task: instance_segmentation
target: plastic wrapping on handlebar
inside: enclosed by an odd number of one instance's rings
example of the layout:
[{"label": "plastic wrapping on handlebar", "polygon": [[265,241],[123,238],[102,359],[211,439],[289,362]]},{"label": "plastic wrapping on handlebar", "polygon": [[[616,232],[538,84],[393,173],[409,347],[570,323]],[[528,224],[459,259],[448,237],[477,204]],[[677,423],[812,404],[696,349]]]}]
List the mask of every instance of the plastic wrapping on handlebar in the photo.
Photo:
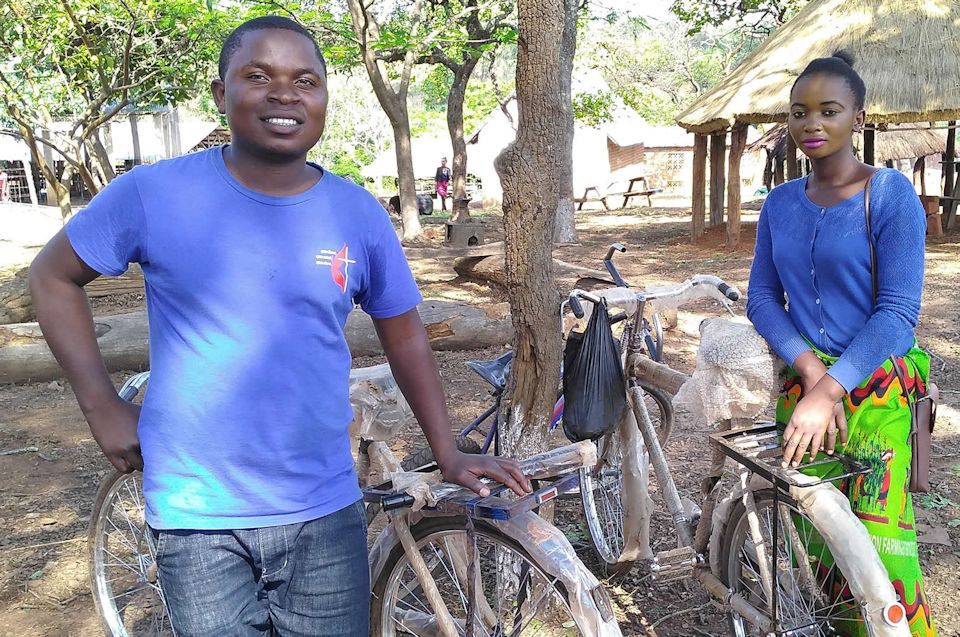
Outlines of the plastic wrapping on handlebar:
[{"label": "plastic wrapping on handlebar", "polygon": [[121,390],[119,394],[120,398],[126,401],[132,401],[134,397],[138,394],[139,390],[137,387],[131,385],[126,387]]}]

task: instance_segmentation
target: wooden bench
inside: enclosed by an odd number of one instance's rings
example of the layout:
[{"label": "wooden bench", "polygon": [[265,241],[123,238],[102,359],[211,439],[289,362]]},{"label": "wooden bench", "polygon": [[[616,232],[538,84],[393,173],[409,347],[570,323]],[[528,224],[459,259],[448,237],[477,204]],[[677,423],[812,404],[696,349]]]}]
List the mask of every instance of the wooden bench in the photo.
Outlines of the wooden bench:
[{"label": "wooden bench", "polygon": [[[622,182],[613,182],[602,192],[598,186],[590,186],[585,188],[582,196],[573,200],[578,204],[577,210],[581,210],[585,202],[600,202],[606,211],[610,209],[607,199],[611,197],[623,197],[621,208],[627,207],[630,199],[639,196],[647,196],[648,206],[652,206],[652,195],[662,192],[663,188],[649,188],[645,175],[630,179],[627,188],[621,191],[610,191],[613,187]],[[638,188],[635,187],[638,182],[642,185]]]}]

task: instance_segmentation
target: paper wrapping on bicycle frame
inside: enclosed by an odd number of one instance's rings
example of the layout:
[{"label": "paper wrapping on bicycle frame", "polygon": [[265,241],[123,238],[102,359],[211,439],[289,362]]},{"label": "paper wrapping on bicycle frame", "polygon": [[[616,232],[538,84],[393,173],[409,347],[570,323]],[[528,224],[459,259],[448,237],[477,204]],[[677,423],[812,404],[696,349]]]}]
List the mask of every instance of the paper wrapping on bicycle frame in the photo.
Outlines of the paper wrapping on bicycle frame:
[{"label": "paper wrapping on bicycle frame", "polygon": [[349,428],[351,438],[355,441],[359,438],[370,441],[388,441],[397,437],[404,426],[413,420],[412,411],[401,393],[391,372],[389,364],[384,364],[351,370],[349,383],[350,401],[354,416]]},{"label": "paper wrapping on bicycle frame", "polygon": [[602,301],[592,314],[583,334],[570,333],[564,351],[564,371],[563,378],[564,400],[563,428],[567,438],[574,442],[598,439],[618,426],[627,407],[624,378],[619,347],[613,336],[606,308],[606,302]]},{"label": "paper wrapping on bicycle frame", "polygon": [[711,318],[703,321],[700,326],[701,337],[696,362],[696,370],[675,396],[672,402],[677,408],[689,412],[694,426],[712,424],[729,419],[746,418],[751,419],[762,413],[777,397],[783,385],[785,366],[751,325],[718,318]]},{"label": "paper wrapping on bicycle frame", "polygon": [[[650,523],[653,506],[653,502],[649,495],[649,472],[650,462],[633,409],[628,409],[620,425],[621,465],[621,477],[622,483],[621,504],[623,508],[623,548],[618,562],[633,562],[650,559],[654,557],[650,544]],[[610,449],[611,454],[618,452]]]}]

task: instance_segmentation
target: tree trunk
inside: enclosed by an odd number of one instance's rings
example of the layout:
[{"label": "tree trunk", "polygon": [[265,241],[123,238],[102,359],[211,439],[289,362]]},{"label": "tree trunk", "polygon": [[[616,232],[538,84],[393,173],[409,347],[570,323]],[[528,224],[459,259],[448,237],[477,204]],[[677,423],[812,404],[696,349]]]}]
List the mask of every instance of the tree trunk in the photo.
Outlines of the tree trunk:
[{"label": "tree trunk", "polygon": [[[399,192],[403,225],[403,240],[408,241],[417,238],[421,231],[417,207],[411,148],[410,130],[406,99],[415,55],[412,49],[405,55],[402,71],[395,90],[383,62],[378,61],[376,47],[379,40],[379,26],[369,4],[358,0],[347,0],[354,32],[357,37],[362,59],[377,98],[389,120],[394,132],[397,163]],[[422,0],[416,0],[410,12],[414,23],[410,38],[415,42],[418,37]]]},{"label": "tree trunk", "polygon": [[[553,239],[555,244],[572,244],[577,242],[577,236],[575,222],[575,212],[573,187],[572,152],[572,135],[571,133],[569,158],[567,169],[561,173],[559,187],[559,199],[556,212],[556,222]],[[561,104],[572,104],[572,85],[570,81],[561,82],[561,88],[563,92],[559,97]],[[571,47],[575,48],[576,33],[574,31]],[[571,50],[571,60],[574,54]]]},{"label": "tree trunk", "polygon": [[577,243],[578,239],[576,231],[575,220],[575,208],[573,200],[572,182],[569,189],[562,189],[558,204],[556,216],[557,216],[556,225],[554,231],[554,243],[562,245]]},{"label": "tree trunk", "polygon": [[72,215],[71,192],[71,185],[73,170],[71,165],[67,163],[59,180],[47,178],[47,195],[49,200],[51,188],[54,192],[54,194],[64,222]]},{"label": "tree trunk", "polygon": [[94,133],[93,137],[89,141],[89,146],[92,158],[96,161],[96,164],[105,182],[109,183],[117,176],[110,160],[109,155],[100,138],[98,133]]},{"label": "tree trunk", "polygon": [[415,240],[421,231],[416,198],[416,190],[413,166],[411,136],[408,117],[404,107],[402,117],[393,125],[396,161],[398,169],[398,180],[403,234],[402,239],[406,241]]},{"label": "tree trunk", "polygon": [[466,89],[471,75],[479,60],[467,52],[463,61],[454,72],[454,79],[447,100],[447,121],[453,152],[451,172],[452,196],[452,212],[451,221],[456,222],[464,222],[470,219],[466,188],[467,161],[468,161],[464,132],[463,107]]},{"label": "tree trunk", "polygon": [[558,293],[553,280],[551,249],[559,201],[572,173],[573,112],[569,96],[576,35],[577,0],[518,0],[518,25],[519,29],[516,92],[519,106],[519,122],[516,140],[498,156],[495,165],[502,182],[505,235],[505,260],[512,320],[515,331],[513,371],[504,405],[502,439],[505,456],[524,457],[543,450],[559,381],[560,339],[558,332]]}]

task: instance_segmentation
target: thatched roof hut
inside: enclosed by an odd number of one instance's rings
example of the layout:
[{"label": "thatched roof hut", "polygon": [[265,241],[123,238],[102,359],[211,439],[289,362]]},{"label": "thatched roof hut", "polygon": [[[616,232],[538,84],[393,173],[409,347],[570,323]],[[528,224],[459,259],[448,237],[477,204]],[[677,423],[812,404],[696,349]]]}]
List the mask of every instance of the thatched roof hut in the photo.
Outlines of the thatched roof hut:
[{"label": "thatched roof hut", "polygon": [[[710,221],[719,224],[723,219],[725,181],[724,166],[727,131],[733,131],[730,155],[730,183],[739,178],[738,166],[746,125],[786,121],[790,88],[803,68],[814,58],[828,56],[841,47],[855,56],[855,68],[867,84],[866,119],[870,125],[955,120],[960,119],[960,0],[813,0],[794,17],[770,36],[732,72],[676,118],[679,125],[696,134],[695,142],[693,208],[693,238],[704,232],[707,139],[710,135],[711,178]],[[736,246],[739,229],[739,193],[732,188],[728,194],[728,244]],[[864,158],[871,164],[876,157],[872,129],[866,130],[864,138]],[[788,177],[797,177],[796,162],[787,161]],[[953,154],[955,133],[951,131],[947,154]]]},{"label": "thatched roof hut", "polygon": [[854,55],[856,69],[868,86],[866,108],[870,123],[890,123],[960,119],[960,2],[955,0],[813,0],[792,19],[769,37],[736,69],[677,117],[678,124],[691,132],[710,133],[728,128],[735,123],[764,123],[785,120],[788,112],[789,88],[806,65],[815,58],[828,56],[841,47]]}]

